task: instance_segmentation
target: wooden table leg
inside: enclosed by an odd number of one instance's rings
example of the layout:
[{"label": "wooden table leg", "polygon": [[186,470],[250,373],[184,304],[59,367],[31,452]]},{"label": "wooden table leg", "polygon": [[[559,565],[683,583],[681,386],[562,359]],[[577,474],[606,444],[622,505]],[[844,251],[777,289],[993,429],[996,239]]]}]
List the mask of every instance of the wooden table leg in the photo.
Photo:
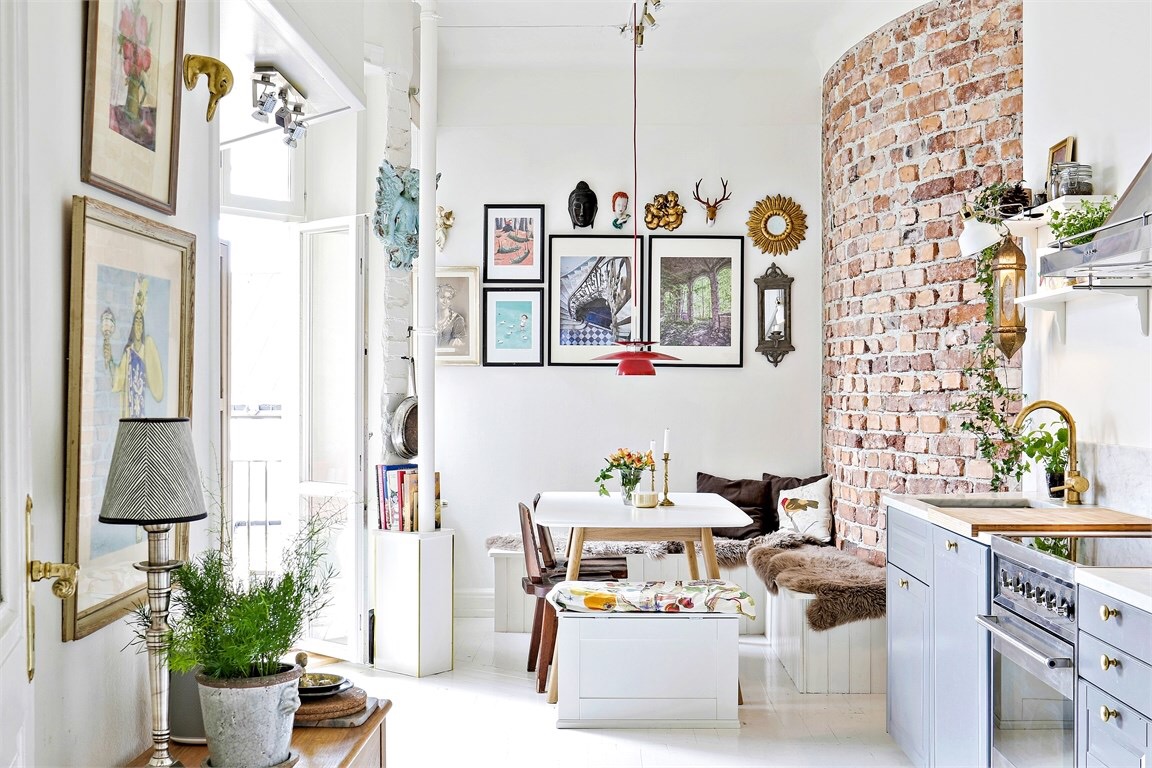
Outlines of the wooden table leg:
[{"label": "wooden table leg", "polygon": [[[580,564],[585,536],[585,530],[581,527],[572,528],[569,546],[569,557],[566,575],[566,579],[570,581],[576,581],[579,577]],[[554,651],[548,689],[548,703],[555,704],[558,700],[558,653]]]},{"label": "wooden table leg", "polygon": [[682,541],[684,547],[688,565],[690,578],[697,581],[700,577],[698,564],[696,556],[696,549],[694,541]]}]

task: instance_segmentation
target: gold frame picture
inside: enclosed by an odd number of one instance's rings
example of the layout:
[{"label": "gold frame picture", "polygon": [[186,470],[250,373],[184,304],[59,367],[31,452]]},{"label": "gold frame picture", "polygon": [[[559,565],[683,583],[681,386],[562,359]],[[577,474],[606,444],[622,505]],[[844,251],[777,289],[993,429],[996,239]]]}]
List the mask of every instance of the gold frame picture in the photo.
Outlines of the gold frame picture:
[{"label": "gold frame picture", "polygon": [[1070,136],[1053,145],[1048,151],[1048,160],[1047,167],[1050,175],[1054,164],[1060,162],[1072,162],[1075,158],[1075,137]]},{"label": "gold frame picture", "polygon": [[172,216],[176,210],[185,0],[89,0],[83,119],[81,181]]},{"label": "gold frame picture", "polygon": [[[92,198],[73,196],[64,544],[63,561],[80,564],[77,592],[63,602],[63,640],[77,640],[118,619],[145,597],[145,575],[131,567],[134,562],[147,560],[146,540],[139,526],[106,525],[97,521],[119,421],[124,416],[162,417],[191,416],[195,235],[147,219]],[[187,558],[187,524],[176,526],[175,559]]]}]

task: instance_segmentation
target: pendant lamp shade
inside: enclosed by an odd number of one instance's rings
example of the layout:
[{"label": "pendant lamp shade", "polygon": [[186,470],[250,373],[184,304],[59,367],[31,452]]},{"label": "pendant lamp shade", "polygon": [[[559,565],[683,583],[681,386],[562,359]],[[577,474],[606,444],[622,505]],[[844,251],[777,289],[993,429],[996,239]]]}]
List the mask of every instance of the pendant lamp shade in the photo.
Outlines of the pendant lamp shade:
[{"label": "pendant lamp shade", "polygon": [[632,375],[656,375],[652,360],[679,360],[679,358],[662,353],[650,351],[649,347],[656,342],[642,340],[618,341],[617,343],[627,349],[598,356],[594,360],[618,360],[617,375],[627,376]]},{"label": "pendant lamp shade", "polygon": [[195,521],[207,517],[188,418],[124,418],[120,422],[99,518],[100,522],[113,524],[150,525]]},{"label": "pendant lamp shade", "polygon": [[966,206],[961,212],[964,221],[963,230],[958,239],[961,254],[966,257],[975,256],[987,248],[996,245],[1003,239],[1003,235],[993,224],[978,220],[971,208]]}]

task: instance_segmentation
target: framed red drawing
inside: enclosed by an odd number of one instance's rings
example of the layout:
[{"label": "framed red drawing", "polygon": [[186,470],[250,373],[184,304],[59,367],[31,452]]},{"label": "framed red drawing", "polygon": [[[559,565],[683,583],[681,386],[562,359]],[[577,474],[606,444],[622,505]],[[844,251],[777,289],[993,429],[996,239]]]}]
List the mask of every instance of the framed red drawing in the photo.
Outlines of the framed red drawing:
[{"label": "framed red drawing", "polygon": [[81,180],[130,200],[168,214],[176,212],[184,0],[89,0],[83,119]]}]

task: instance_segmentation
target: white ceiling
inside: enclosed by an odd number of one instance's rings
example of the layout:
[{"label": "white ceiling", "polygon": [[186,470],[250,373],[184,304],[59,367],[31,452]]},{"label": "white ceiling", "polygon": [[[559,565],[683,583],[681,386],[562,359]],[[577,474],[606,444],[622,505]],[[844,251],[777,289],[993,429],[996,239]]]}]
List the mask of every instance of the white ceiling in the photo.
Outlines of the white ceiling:
[{"label": "white ceiling", "polygon": [[[918,0],[664,0],[664,9],[656,16],[660,26],[646,34],[642,65],[675,69],[762,70],[798,69],[826,71],[843,52],[871,32],[921,4]],[[597,69],[616,67],[616,61],[631,59],[631,47],[620,38],[619,27],[629,20],[631,0],[440,0],[440,67],[445,69],[500,68],[557,68],[581,65]]]}]

